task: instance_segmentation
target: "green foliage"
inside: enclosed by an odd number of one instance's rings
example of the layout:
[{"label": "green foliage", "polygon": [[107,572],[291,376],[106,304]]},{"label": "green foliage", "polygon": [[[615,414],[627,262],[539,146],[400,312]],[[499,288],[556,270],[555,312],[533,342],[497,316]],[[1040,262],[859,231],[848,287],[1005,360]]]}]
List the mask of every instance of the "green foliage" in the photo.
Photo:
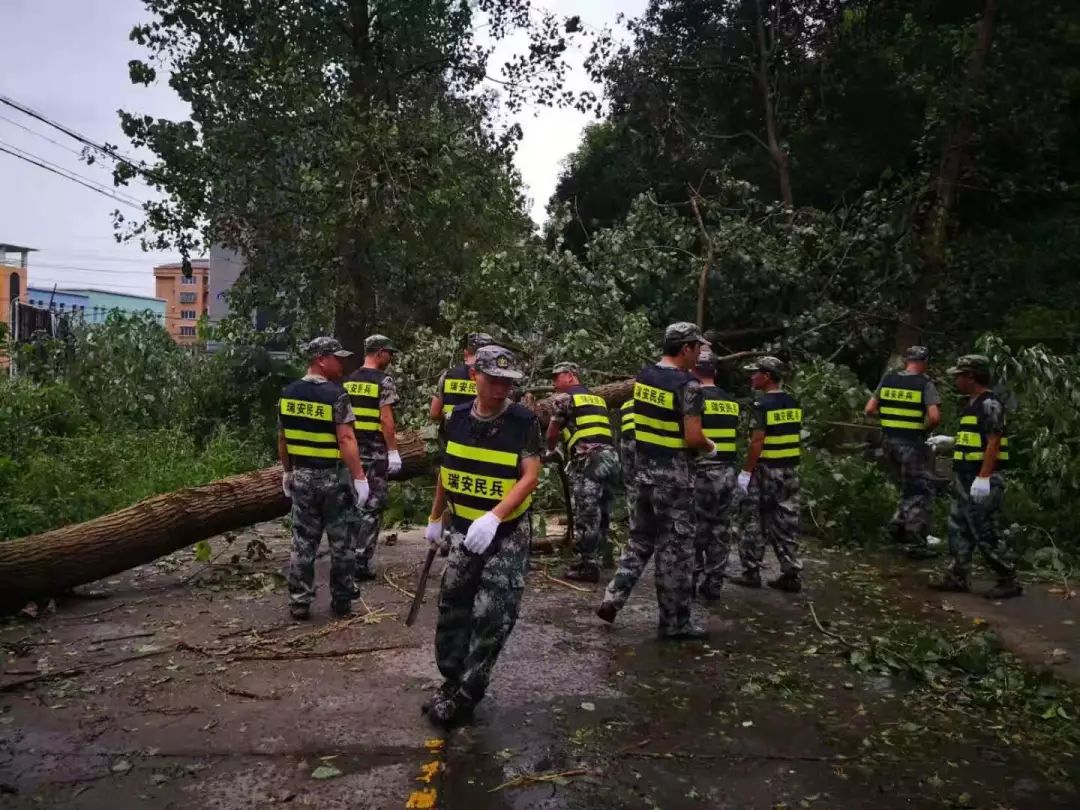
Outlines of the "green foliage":
[{"label": "green foliage", "polygon": [[812,524],[805,527],[827,545],[851,544],[861,546],[874,545],[879,540],[882,528],[888,521],[896,505],[897,491],[885,476],[879,466],[859,456],[835,455],[822,448],[815,448],[804,454],[800,469],[803,504]]},{"label": "green foliage", "polygon": [[266,447],[261,442],[220,431],[201,447],[187,430],[181,427],[133,430],[85,426],[73,435],[45,436],[0,467],[0,538],[17,537],[96,517],[155,494],[204,483],[261,466],[268,462]]},{"label": "green foliage", "polygon": [[15,537],[93,518],[158,493],[209,481],[262,466],[272,458],[273,407],[286,369],[279,369],[263,350],[228,347],[213,356],[189,353],[177,346],[151,316],[111,314],[104,325],[79,325],[65,340],[47,340],[23,347],[18,358],[21,377],[0,379],[0,445],[6,449],[0,460],[0,538]]}]

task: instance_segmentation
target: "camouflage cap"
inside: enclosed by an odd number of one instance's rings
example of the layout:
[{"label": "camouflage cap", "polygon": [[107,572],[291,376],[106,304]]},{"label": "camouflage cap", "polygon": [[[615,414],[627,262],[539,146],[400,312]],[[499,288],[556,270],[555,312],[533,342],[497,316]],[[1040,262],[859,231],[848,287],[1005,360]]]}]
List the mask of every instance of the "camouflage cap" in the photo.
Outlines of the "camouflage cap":
[{"label": "camouflage cap", "polygon": [[717,359],[710,346],[705,345],[699,355],[696,366],[697,368],[710,371],[715,369]]},{"label": "camouflage cap", "polygon": [[353,356],[353,352],[344,350],[341,343],[337,339],[326,336],[320,336],[313,339],[303,346],[304,353],[310,358],[314,359],[315,357],[331,355],[341,358],[349,357]]},{"label": "camouflage cap", "polygon": [[699,327],[696,324],[688,322],[680,322],[669,325],[666,329],[664,335],[664,343],[700,343],[708,345],[708,343]]},{"label": "camouflage cap", "polygon": [[928,348],[923,346],[911,346],[904,351],[903,358],[905,361],[920,362],[928,362],[930,358],[930,352]]},{"label": "camouflage cap", "polygon": [[947,370],[948,375],[955,375],[972,372],[983,372],[990,373],[991,369],[991,363],[988,357],[982,355],[972,354],[962,356],[957,360],[955,365]]},{"label": "camouflage cap", "polygon": [[553,376],[563,373],[570,373],[580,377],[580,368],[576,363],[570,362],[560,362],[553,367],[552,376]]},{"label": "camouflage cap", "polygon": [[389,337],[379,334],[375,334],[366,338],[364,344],[364,349],[366,353],[374,353],[383,350],[394,352],[398,351]]},{"label": "camouflage cap", "polygon": [[509,349],[495,345],[487,345],[477,351],[473,367],[478,372],[494,377],[498,377],[513,380],[521,380],[524,376],[516,357]]},{"label": "camouflage cap", "polygon": [[489,334],[480,332],[476,333],[469,333],[465,339],[465,347],[471,351],[477,351],[483,347],[495,345],[495,341]]},{"label": "camouflage cap", "polygon": [[767,372],[776,376],[783,376],[785,369],[784,362],[773,356],[762,356],[757,358],[743,367],[744,371],[753,372],[762,371]]}]

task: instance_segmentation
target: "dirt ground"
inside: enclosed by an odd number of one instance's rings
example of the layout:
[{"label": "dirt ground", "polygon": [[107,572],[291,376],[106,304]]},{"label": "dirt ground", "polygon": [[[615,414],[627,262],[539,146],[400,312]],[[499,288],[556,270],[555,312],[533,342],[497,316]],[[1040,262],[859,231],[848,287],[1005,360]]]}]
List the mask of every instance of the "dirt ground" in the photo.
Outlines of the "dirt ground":
[{"label": "dirt ground", "polygon": [[[944,600],[923,589],[924,573],[904,564],[808,550],[806,592],[797,596],[732,588],[720,603],[701,610],[713,636],[709,643],[673,645],[655,641],[655,602],[650,571],[612,628],[592,615],[603,585],[577,590],[547,578],[544,558],[535,558],[519,622],[473,724],[444,736],[427,725],[419,706],[440,680],[432,656],[439,558],[418,623],[409,629],[403,623],[424,548],[418,533],[401,534],[394,545],[381,544],[376,563],[386,578],[365,586],[355,617],[333,621],[328,609],[327,558],[318,561],[319,594],[313,622],[290,622],[280,573],[287,559],[288,539],[280,523],[250,528],[230,545],[214,540],[215,564],[196,563],[190,550],[99,584],[110,595],[100,600],[66,600],[34,621],[14,620],[0,628],[4,667],[0,682],[0,808],[246,808],[285,804],[326,808],[916,808],[952,807],[1015,808],[1080,807],[1080,763],[1069,759],[1054,779],[1026,747],[946,712],[934,718],[915,716],[914,685],[899,678],[853,670],[812,621],[810,602],[826,629],[867,627],[892,610],[950,629],[983,620],[1031,663],[1080,682],[1080,599],[1066,600],[1039,585],[1025,599],[996,605],[974,596]],[[271,551],[267,561],[231,566],[226,559],[257,538]]]}]

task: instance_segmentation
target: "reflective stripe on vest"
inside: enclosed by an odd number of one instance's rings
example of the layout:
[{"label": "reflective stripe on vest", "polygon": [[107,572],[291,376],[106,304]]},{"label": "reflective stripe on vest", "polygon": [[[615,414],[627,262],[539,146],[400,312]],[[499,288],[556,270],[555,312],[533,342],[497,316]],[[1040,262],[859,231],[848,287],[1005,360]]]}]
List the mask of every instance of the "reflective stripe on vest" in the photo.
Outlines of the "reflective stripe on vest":
[{"label": "reflective stripe on vest", "polygon": [[705,397],[702,420],[703,434],[715,443],[716,453],[708,461],[721,462],[730,462],[736,459],[736,437],[740,408],[737,402],[727,399],[728,395],[715,386],[703,386],[703,392]]},{"label": "reflective stripe on vest", "polygon": [[621,429],[622,437],[628,439],[632,440],[635,428],[635,419],[634,402],[632,398],[622,404],[621,409]]},{"label": "reflective stripe on vest", "polygon": [[443,418],[447,418],[457,405],[472,401],[476,396],[476,385],[469,375],[469,367],[465,365],[460,365],[448,371],[444,378],[441,394]]},{"label": "reflective stripe on vest", "polygon": [[[635,408],[634,423],[635,437],[638,442],[673,449],[686,449],[687,445],[683,433],[683,426],[675,407],[675,397],[674,392],[654,387],[637,381],[634,387],[634,398]],[[661,419],[647,414],[658,411],[670,415],[671,419]]]},{"label": "reflective stripe on vest", "polygon": [[573,408],[569,416],[569,420],[562,431],[562,437],[569,452],[580,440],[588,438],[596,443],[611,444],[613,439],[610,419],[605,401],[600,397],[590,393],[582,386],[570,390]]},{"label": "reflective stripe on vest", "polygon": [[926,429],[927,408],[924,401],[924,393],[928,380],[921,374],[902,374],[896,372],[886,375],[882,382],[879,395],[879,410],[880,424],[886,434],[900,438],[913,439],[921,438]]},{"label": "reflective stripe on vest", "polygon": [[[282,430],[286,443],[286,451],[297,466],[308,467],[334,467],[341,457],[333,415],[333,405],[328,402],[316,400],[312,395],[322,395],[314,383],[301,382],[286,387],[284,394],[293,394],[280,398],[278,407]],[[333,389],[327,389],[326,399],[333,397]],[[338,394],[342,389],[336,388]]]},{"label": "reflective stripe on vest", "polygon": [[383,373],[373,369],[362,368],[350,375],[350,379],[344,383],[344,387],[349,394],[356,420],[353,427],[359,432],[381,432],[380,413],[380,383]]},{"label": "reflective stripe on vest", "polygon": [[771,466],[791,466],[798,463],[801,453],[801,435],[803,412],[794,397],[784,391],[777,391],[766,394],[763,400],[766,419],[764,443],[760,458]]},{"label": "reflective stripe on vest", "polygon": [[[511,405],[514,411],[502,422],[497,434],[484,436],[485,447],[478,446],[469,426],[470,418],[467,412],[461,411],[451,418],[447,427],[448,439],[441,466],[440,477],[457,530],[466,531],[470,523],[495,507],[509,492],[519,479],[520,450],[524,449],[528,420],[536,418],[521,406]],[[531,494],[524,502],[502,521],[498,532],[503,535],[510,531],[532,504]]]},{"label": "reflective stripe on vest", "polygon": [[[962,428],[968,428],[959,431],[955,438],[953,461],[962,463],[966,466],[971,463],[981,463],[985,458],[984,436],[980,430],[978,417],[972,413],[961,417],[960,422]],[[1009,460],[1008,444],[1008,438],[1003,435],[1000,444],[996,468],[1003,468]]]}]

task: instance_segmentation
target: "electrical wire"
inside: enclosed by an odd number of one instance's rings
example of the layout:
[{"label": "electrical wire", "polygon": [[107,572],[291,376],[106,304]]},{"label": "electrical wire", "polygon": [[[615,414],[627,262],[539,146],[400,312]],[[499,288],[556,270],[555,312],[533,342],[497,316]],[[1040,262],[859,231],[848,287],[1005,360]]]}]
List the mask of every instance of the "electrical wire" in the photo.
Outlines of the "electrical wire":
[{"label": "electrical wire", "polygon": [[51,167],[34,159],[24,156],[3,146],[0,146],[0,152],[5,153],[76,183],[111,199],[135,209],[142,210],[142,206],[103,190],[89,183]]},{"label": "electrical wire", "polygon": [[52,168],[90,184],[98,186],[100,190],[139,205],[143,205],[147,202],[125,191],[121,191],[113,187],[106,186],[105,184],[74,171],[34,153],[16,146],[10,143],[0,140],[0,145],[16,152],[23,156],[37,160]]}]

